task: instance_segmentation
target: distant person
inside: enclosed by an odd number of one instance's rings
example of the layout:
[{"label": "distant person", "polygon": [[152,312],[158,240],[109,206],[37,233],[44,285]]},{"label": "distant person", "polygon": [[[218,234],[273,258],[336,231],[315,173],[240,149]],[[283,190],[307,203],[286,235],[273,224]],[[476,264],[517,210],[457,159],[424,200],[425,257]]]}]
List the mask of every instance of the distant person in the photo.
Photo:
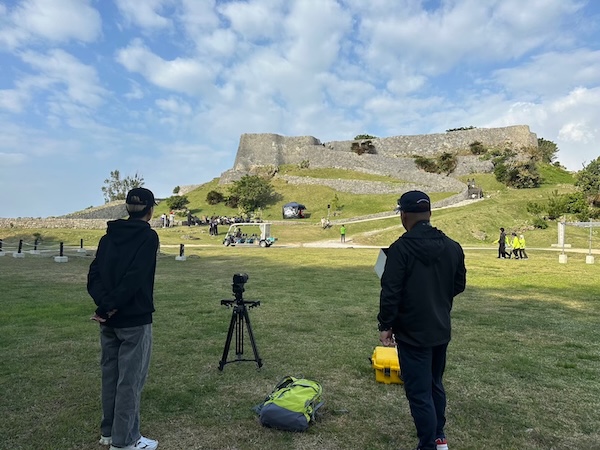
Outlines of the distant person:
[{"label": "distant person", "polygon": [[340,235],[341,243],[345,243],[346,232],[346,228],[344,224],[343,223],[340,229]]},{"label": "distant person", "polygon": [[513,249],[512,252],[515,259],[520,259],[520,243],[519,238],[516,233],[517,232],[513,232],[512,235],[512,245]]},{"label": "distant person", "polygon": [[494,241],[494,242],[499,244],[498,251],[498,258],[507,258],[507,256],[510,260],[511,254],[506,251],[506,248],[509,243],[508,238],[503,227],[501,227],[500,230],[500,234],[498,240]]},{"label": "distant person", "polygon": [[170,227],[174,227],[175,221],[175,214],[173,210],[171,210],[169,216],[169,225]]},{"label": "distant person", "polygon": [[187,224],[189,228],[192,225],[193,217],[192,213],[188,209],[187,218]]},{"label": "distant person", "polygon": [[451,311],[454,297],[464,291],[466,284],[466,270],[463,250],[459,244],[431,225],[431,205],[429,196],[422,191],[408,191],[399,200],[401,220],[406,232],[389,247],[384,270],[381,280],[380,307],[378,317],[381,343],[388,347],[397,346],[402,379],[419,440],[418,450],[448,450],[445,429],[446,396],[442,380],[446,365],[446,354],[451,335]]},{"label": "distant person", "polygon": [[148,373],[152,347],[152,318],[154,310],[153,292],[157,254],[159,246],[158,234],[148,225],[154,210],[155,200],[152,192],[144,188],[134,188],[127,194],[126,205],[130,218],[109,221],[106,234],[100,240],[95,257],[89,268],[87,288],[97,307],[92,318],[100,324],[102,391],[101,397],[102,413],[100,444],[109,445],[111,450],[123,449],[130,450],[140,449],[155,450],[159,442],[142,436],[139,427],[141,393]]},{"label": "distant person", "polygon": [[165,213],[164,213],[162,214],[161,215],[161,224],[162,228],[165,228],[166,224],[166,222],[167,218]]},{"label": "distant person", "polygon": [[326,227],[326,220],[323,216],[321,219],[321,225],[324,230]]},{"label": "distant person", "polygon": [[522,233],[519,237],[519,252],[521,259],[528,259],[527,252],[526,254],[525,248],[526,242],[523,234]]}]

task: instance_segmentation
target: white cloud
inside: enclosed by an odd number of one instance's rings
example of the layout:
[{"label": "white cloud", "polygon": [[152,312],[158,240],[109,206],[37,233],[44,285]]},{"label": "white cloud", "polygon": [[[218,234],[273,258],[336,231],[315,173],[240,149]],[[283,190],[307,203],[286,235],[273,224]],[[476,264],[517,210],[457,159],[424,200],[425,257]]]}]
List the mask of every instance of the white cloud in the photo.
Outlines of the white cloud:
[{"label": "white cloud", "polygon": [[229,2],[219,6],[219,12],[229,20],[232,31],[240,34],[244,40],[253,41],[263,39],[274,39],[281,31],[285,2],[282,0],[266,0],[250,2],[236,1]]},{"label": "white cloud", "polygon": [[84,42],[93,42],[101,35],[101,18],[97,10],[92,7],[89,0],[63,0],[59,1],[37,0],[25,0],[11,10],[6,8],[0,12],[4,17],[2,21],[4,26],[0,27],[0,43],[10,48],[18,47],[33,39],[54,42],[66,42],[72,40]]},{"label": "white cloud", "polygon": [[[440,8],[428,11],[417,7],[416,2],[378,2],[375,7],[372,3],[361,5],[355,3],[360,12],[354,15],[360,22],[360,38],[364,45],[364,57],[371,64],[379,66],[385,73],[393,71],[396,66],[405,64],[426,75],[437,75],[449,69],[461,61],[474,63],[508,61],[521,56],[545,43],[554,43],[557,30],[564,16],[576,9],[580,3],[574,0],[569,1],[555,0],[528,2],[526,9],[519,0],[497,0],[482,2],[475,0],[466,0],[458,2],[443,2]],[[566,35],[565,29],[561,29],[561,37]],[[384,13],[382,3],[388,8]]]},{"label": "white cloud", "polygon": [[118,51],[116,57],[117,61],[128,70],[142,75],[155,85],[170,90],[191,94],[195,94],[211,88],[216,69],[191,58],[177,58],[167,61],[155,54],[144,45],[141,40],[136,39],[127,47]]},{"label": "white cloud", "polygon": [[26,92],[22,90],[12,89],[7,89],[3,90],[0,90],[0,108],[9,111],[13,113],[18,113],[22,112],[27,101],[29,96]]},{"label": "white cloud", "polygon": [[172,26],[172,21],[159,13],[160,11],[170,4],[171,0],[116,0],[116,4],[120,11],[125,17],[131,23],[145,29],[160,29]]},{"label": "white cloud", "polygon": [[131,80],[131,84],[130,91],[125,94],[125,98],[132,100],[139,100],[143,98],[144,98],[144,93],[140,86],[137,82]]},{"label": "white cloud", "polygon": [[559,92],[565,89],[572,89],[578,86],[597,86],[600,82],[600,51],[596,50],[580,49],[575,51],[563,52],[549,52],[533,56],[528,62],[515,67],[501,69],[496,71],[493,78],[500,83],[515,96],[524,95],[541,95],[551,98]]},{"label": "white cloud", "polygon": [[21,54],[22,60],[40,72],[41,84],[51,84],[54,89],[64,87],[66,95],[70,101],[91,108],[97,107],[105,101],[106,90],[100,86],[97,71],[93,66],[85,65],[72,55],[61,49],[54,49],[45,54],[28,51]]},{"label": "white cloud", "polygon": [[564,141],[568,141],[578,143],[588,143],[593,142],[598,134],[598,129],[592,129],[588,124],[579,122],[580,123],[576,123],[571,122],[566,124],[558,131],[558,138]]},{"label": "white cloud", "polygon": [[192,113],[192,109],[189,104],[181,100],[174,97],[171,97],[167,99],[157,99],[155,103],[162,110],[166,112],[175,114],[180,115],[189,115]]}]

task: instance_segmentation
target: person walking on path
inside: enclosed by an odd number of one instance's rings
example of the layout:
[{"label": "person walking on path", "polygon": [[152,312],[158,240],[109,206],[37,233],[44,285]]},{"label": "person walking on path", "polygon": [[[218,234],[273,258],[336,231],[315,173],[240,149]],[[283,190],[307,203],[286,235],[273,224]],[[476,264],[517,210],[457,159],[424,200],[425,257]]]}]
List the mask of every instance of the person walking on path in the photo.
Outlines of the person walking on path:
[{"label": "person walking on path", "polygon": [[100,324],[102,391],[101,397],[102,413],[100,444],[110,445],[110,450],[155,450],[159,443],[140,434],[140,404],[141,394],[148,372],[152,348],[152,317],[154,310],[153,292],[159,239],[157,234],[149,225],[156,203],[152,192],[144,188],[134,188],[127,194],[126,205],[130,217],[108,222],[107,232],[100,240],[95,258],[90,265],[87,283],[87,290],[97,306],[92,319]]},{"label": "person walking on path", "polygon": [[516,233],[517,232],[513,232],[512,235],[513,239],[512,240],[512,245],[513,249],[512,251],[515,259],[520,259],[520,242],[519,238]]},{"label": "person walking on path", "polygon": [[505,229],[501,227],[500,230],[500,234],[498,240],[497,240],[493,242],[498,243],[499,246],[498,251],[498,258],[504,258],[508,257],[510,259],[511,255],[510,253],[506,251],[506,248],[509,244],[508,237],[506,236]]},{"label": "person walking on path", "polygon": [[340,235],[341,243],[345,243],[346,232],[346,228],[344,224],[342,224],[340,230]]},{"label": "person walking on path", "polygon": [[446,364],[446,354],[451,335],[451,311],[454,297],[464,291],[466,284],[466,270],[463,250],[459,244],[431,225],[431,203],[428,195],[420,191],[408,191],[399,200],[401,220],[406,232],[390,246],[381,280],[380,307],[378,317],[381,344],[385,346],[397,346],[402,379],[419,440],[417,450],[447,450],[448,446],[444,430],[445,422],[446,396],[442,380]]},{"label": "person walking on path", "polygon": [[528,259],[528,256],[525,250],[525,248],[526,242],[523,234],[522,233],[519,237],[519,255],[521,259]]}]

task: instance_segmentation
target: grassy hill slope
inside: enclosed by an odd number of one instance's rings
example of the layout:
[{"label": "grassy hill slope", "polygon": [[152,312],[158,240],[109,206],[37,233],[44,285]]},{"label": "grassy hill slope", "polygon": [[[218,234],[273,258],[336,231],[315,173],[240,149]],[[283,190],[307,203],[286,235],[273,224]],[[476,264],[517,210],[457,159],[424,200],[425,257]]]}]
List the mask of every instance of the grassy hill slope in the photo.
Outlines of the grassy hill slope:
[{"label": "grassy hill slope", "polygon": [[[337,240],[339,236],[339,223],[347,221],[348,234],[347,241],[353,245],[387,246],[403,232],[398,215],[383,219],[359,222],[352,222],[353,218],[392,210],[398,198],[397,194],[357,195],[336,191],[330,188],[317,185],[292,185],[281,179],[274,179],[273,184],[279,199],[261,212],[264,221],[277,221],[272,228],[272,234],[278,238],[278,245],[298,245],[316,241]],[[544,203],[554,192],[565,193],[575,191],[574,179],[571,174],[553,166],[543,166],[540,172],[546,181],[541,187],[533,189],[511,189],[497,182],[492,174],[473,174],[463,177],[463,181],[474,177],[477,184],[483,188],[486,198],[480,201],[433,211],[432,223],[465,246],[494,248],[493,242],[497,237],[499,227],[504,227],[508,232],[515,231],[526,235],[528,247],[548,247],[557,242],[557,222],[549,222],[549,228],[542,230],[533,228],[532,223],[534,217],[527,212],[527,203],[533,201]],[[13,228],[0,230],[0,239],[4,239],[5,247],[21,238],[32,242],[34,233],[39,233],[46,243],[64,241],[66,245],[77,245],[82,238],[89,246],[95,245],[104,230],[74,230],[42,229],[38,230]],[[168,229],[157,229],[162,244],[181,244],[220,245],[226,228],[220,227],[220,237],[209,236],[206,227],[176,227]],[[237,215],[237,211],[222,204],[211,206],[206,203],[206,194],[213,189],[227,195],[227,186],[219,185],[216,179],[188,193],[189,207],[195,215]],[[335,169],[299,169],[288,167],[279,172],[288,174],[324,178],[358,179],[370,181],[402,182],[385,177]],[[290,201],[297,201],[306,205],[311,215],[309,219],[281,221],[281,206]],[[578,248],[588,248],[589,230],[568,227],[566,242]],[[320,218],[327,214],[327,204],[331,203],[336,194],[341,208],[339,215],[330,217],[337,223],[331,228],[324,231],[320,226]],[[155,216],[167,211],[167,206],[163,203],[156,207]],[[434,201],[455,193],[438,193],[431,196]],[[598,243],[594,242],[593,247],[598,248]],[[597,238],[597,230],[592,237]]]}]

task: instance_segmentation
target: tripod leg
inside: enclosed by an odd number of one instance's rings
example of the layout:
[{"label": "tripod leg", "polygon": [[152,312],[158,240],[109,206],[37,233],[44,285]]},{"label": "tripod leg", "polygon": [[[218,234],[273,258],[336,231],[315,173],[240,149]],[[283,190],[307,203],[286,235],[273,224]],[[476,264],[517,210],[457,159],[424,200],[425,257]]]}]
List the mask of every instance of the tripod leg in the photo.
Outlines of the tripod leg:
[{"label": "tripod leg", "polygon": [[235,332],[236,332],[236,356],[237,360],[242,360],[243,352],[244,351],[243,346],[244,342],[243,329],[243,319],[242,315],[238,309]]},{"label": "tripod leg", "polygon": [[221,361],[219,363],[219,370],[222,371],[224,366],[227,362],[227,358],[229,351],[233,333],[236,322],[237,324],[238,315],[235,308],[234,308],[231,319],[227,337]]},{"label": "tripod leg", "polygon": [[262,368],[262,361],[259,356],[257,347],[250,322],[249,315],[247,309],[244,309],[243,313],[251,343],[256,363],[257,363],[258,368]]}]

